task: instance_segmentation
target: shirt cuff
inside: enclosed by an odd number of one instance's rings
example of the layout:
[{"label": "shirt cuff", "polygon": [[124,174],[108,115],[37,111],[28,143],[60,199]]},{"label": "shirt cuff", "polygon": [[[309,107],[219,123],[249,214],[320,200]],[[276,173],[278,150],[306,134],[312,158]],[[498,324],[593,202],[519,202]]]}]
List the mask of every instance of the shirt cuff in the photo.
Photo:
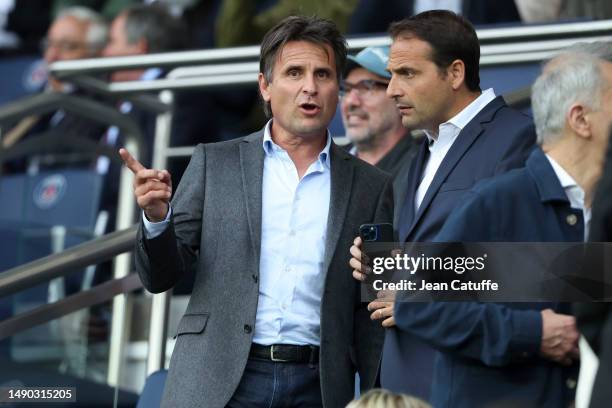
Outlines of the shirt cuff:
[{"label": "shirt cuff", "polygon": [[147,219],[143,210],[142,214],[142,218],[144,226],[145,238],[149,240],[149,239],[153,239],[160,235],[164,232],[168,225],[172,214],[172,209],[170,205],[168,211],[166,218],[162,221],[158,222],[152,222]]}]

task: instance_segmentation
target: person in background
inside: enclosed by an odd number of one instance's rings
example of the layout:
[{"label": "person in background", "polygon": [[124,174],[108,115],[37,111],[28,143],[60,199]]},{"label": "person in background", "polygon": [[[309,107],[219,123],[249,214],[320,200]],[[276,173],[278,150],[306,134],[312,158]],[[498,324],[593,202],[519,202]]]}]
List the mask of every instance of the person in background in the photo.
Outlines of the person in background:
[{"label": "person in background", "polygon": [[[51,25],[43,42],[44,58],[47,65],[60,61],[99,57],[106,44],[108,36],[108,26],[101,16],[88,8],[75,6],[61,11]],[[66,85],[50,75],[49,80],[49,87],[55,91],[63,91]]]},{"label": "person in background", "polygon": [[[394,101],[385,94],[391,75],[386,69],[388,61],[389,47],[369,47],[354,55],[349,55],[343,81],[340,88],[341,112],[346,136],[350,141],[350,153],[390,174],[394,182],[394,191],[403,191],[404,177],[410,166],[412,160],[416,154],[417,144],[410,131],[403,126],[400,114]],[[394,194],[394,208],[400,210],[403,206],[404,196]],[[399,211],[394,213],[394,228],[398,229]]]},{"label": "person in background", "polygon": [[398,174],[400,168],[408,163],[415,154],[415,143],[407,130],[403,127],[400,114],[393,100],[386,96],[386,91],[391,75],[386,69],[388,58],[389,47],[369,47],[354,55],[349,55],[343,81],[340,88],[342,118],[347,137],[351,143],[350,153],[390,174],[394,177]]},{"label": "person in background", "polygon": [[[44,52],[44,61],[48,65],[58,61],[64,61],[99,57],[107,41],[108,35],[108,28],[106,23],[100,15],[87,8],[75,6],[62,11],[52,23],[42,44]],[[26,117],[20,121],[2,137],[2,148],[8,149],[20,142],[33,136],[52,131],[60,135],[69,134],[96,141],[100,138],[104,131],[104,126],[91,120],[83,118],[75,114],[60,109],[44,115],[34,115]],[[56,162],[52,157],[47,159],[39,155],[31,160],[17,160],[6,164],[4,171],[10,173],[18,173],[28,170],[32,173],[37,173],[41,162]],[[43,92],[63,92],[83,96],[83,92],[49,75],[47,85]]]},{"label": "person in background", "polygon": [[[103,56],[109,57],[144,55],[148,54],[182,50],[187,48],[187,32],[180,19],[174,16],[162,5],[153,4],[151,5],[134,5],[121,12],[113,21],[111,25],[109,40],[103,51]],[[111,80],[115,82],[125,81],[154,79],[162,75],[162,70],[155,68],[147,70],[133,70],[117,71],[112,74]]]}]

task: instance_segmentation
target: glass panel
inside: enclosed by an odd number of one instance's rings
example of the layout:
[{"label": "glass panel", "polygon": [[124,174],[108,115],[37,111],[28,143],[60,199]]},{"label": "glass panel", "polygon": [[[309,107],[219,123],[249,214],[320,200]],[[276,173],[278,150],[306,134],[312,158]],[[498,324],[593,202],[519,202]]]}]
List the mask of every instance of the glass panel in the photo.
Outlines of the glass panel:
[{"label": "glass panel", "polygon": [[[18,388],[23,387],[51,387],[72,388],[76,396],[76,407],[135,407],[141,390],[141,385],[125,384],[121,380],[118,389],[108,384],[110,339],[111,337],[112,301],[86,309],[82,309],[62,317],[18,333],[7,339],[0,340],[0,387]],[[46,294],[42,288],[49,285],[40,285],[40,287],[26,291],[10,298],[4,298],[2,304],[5,318],[7,314],[7,305],[16,314],[24,310],[30,310],[43,304],[36,295]],[[141,363],[139,370],[134,370],[135,365],[125,358],[120,377],[130,374],[144,379],[144,367]]]}]

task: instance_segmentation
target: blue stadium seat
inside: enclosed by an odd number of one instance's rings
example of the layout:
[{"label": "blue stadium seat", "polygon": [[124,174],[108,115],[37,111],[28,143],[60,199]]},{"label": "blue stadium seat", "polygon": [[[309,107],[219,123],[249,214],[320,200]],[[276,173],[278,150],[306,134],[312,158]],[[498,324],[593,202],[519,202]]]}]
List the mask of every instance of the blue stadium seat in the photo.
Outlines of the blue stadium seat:
[{"label": "blue stadium seat", "polygon": [[0,246],[0,271],[51,254],[50,229],[54,226],[62,225],[67,231],[64,247],[69,247],[90,239],[93,235],[100,204],[103,177],[92,170],[67,170],[54,172],[43,172],[33,176],[25,174],[0,177],[0,197],[11,197],[0,201],[0,241],[10,246]]},{"label": "blue stadium seat", "polygon": [[[83,242],[93,237],[100,204],[103,178],[93,170],[66,170],[51,172],[43,172],[33,176],[27,174],[4,176],[0,178],[0,221],[0,272],[53,253],[52,246],[51,229],[55,226],[63,226],[66,232],[63,247],[67,248]],[[49,302],[49,285],[45,283],[28,289],[9,298],[0,299],[0,320],[15,314]],[[20,346],[46,339],[47,333],[40,333],[31,328],[29,336],[24,333],[24,338],[13,338],[13,353],[19,350]],[[83,279],[83,272],[70,275],[63,280],[65,294],[75,293],[81,290]],[[0,342],[0,355],[6,355],[9,342]]]}]

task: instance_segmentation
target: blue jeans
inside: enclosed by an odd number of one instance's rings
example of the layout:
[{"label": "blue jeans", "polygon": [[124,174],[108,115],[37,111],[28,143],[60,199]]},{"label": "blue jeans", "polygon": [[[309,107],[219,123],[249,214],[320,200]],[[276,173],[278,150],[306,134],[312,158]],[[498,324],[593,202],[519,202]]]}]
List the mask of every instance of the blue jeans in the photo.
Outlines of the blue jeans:
[{"label": "blue jeans", "polygon": [[311,365],[307,363],[282,363],[249,358],[245,370],[238,387],[228,404],[226,408],[286,408],[293,407],[299,408],[322,407],[322,402],[320,385],[319,364]]}]

